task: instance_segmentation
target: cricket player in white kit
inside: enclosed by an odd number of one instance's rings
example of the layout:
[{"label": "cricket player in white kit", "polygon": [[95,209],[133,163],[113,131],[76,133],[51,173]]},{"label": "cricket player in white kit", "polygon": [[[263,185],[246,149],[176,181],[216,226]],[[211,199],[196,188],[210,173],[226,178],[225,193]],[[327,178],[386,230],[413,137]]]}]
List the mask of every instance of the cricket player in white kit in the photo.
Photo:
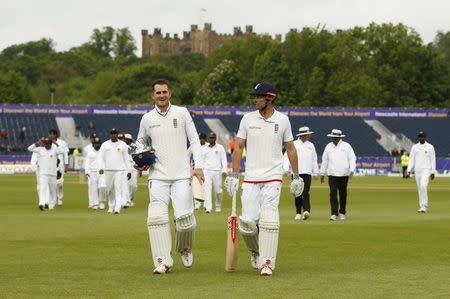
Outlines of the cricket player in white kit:
[{"label": "cricket player in white kit", "polygon": [[55,129],[50,129],[49,131],[48,138],[52,140],[59,148],[63,149],[62,153],[57,156],[60,161],[58,170],[61,174],[61,178],[57,178],[57,187],[56,191],[57,201],[58,206],[61,206],[63,203],[64,189],[63,191],[64,177],[65,172],[67,172],[68,168],[69,161],[68,156],[69,152],[69,148],[66,142],[58,137],[59,137],[58,131]]},{"label": "cricket player in white kit", "polygon": [[88,207],[92,209],[96,210],[100,207],[100,203],[103,197],[100,191],[99,184],[99,180],[100,176],[99,171],[99,152],[101,145],[100,139],[98,137],[93,140],[92,145],[92,150],[89,151],[85,158],[85,163],[84,167],[86,176],[88,180],[88,196],[89,200]]},{"label": "cricket player in white kit", "polygon": [[246,145],[247,153],[245,175],[243,183],[241,200],[242,206],[242,214],[239,218],[239,231],[242,235],[247,246],[251,253],[251,263],[252,267],[261,269],[260,274],[264,276],[272,275],[272,272],[275,268],[280,224],[278,207],[282,185],[283,167],[282,147],[285,146],[289,160],[292,166],[293,178],[290,190],[296,196],[300,196],[303,190],[303,180],[299,177],[297,152],[293,143],[293,137],[289,120],[287,116],[275,110],[273,105],[278,93],[275,87],[268,83],[258,83],[250,94],[254,97],[254,102],[257,110],[244,115],[240,124],[232,160],[232,171],[226,180],[227,191],[232,197],[238,189],[240,165],[243,150]]},{"label": "cricket player in white kit", "polygon": [[37,153],[37,163],[39,166],[39,209],[44,210],[45,205],[48,204],[50,210],[53,210],[56,204],[56,186],[57,164],[57,156],[64,153],[65,149],[56,145],[49,139],[44,140],[40,139],[36,143],[29,146],[28,150],[33,153]]},{"label": "cricket player in white kit", "polygon": [[428,196],[427,191],[429,180],[433,180],[435,176],[436,168],[436,160],[434,147],[430,143],[426,142],[426,136],[425,132],[421,131],[418,134],[419,142],[413,145],[412,149],[411,149],[409,161],[407,169],[407,177],[410,177],[411,173],[414,172],[418,190],[419,200],[419,213],[426,213],[428,209]]},{"label": "cricket player in white kit", "polygon": [[186,108],[173,105],[170,102],[171,93],[169,84],[166,80],[160,79],[152,83],[152,97],[155,103],[155,108],[142,117],[136,143],[138,149],[151,146],[155,152],[156,161],[150,169],[146,165],[138,170],[149,170],[149,191],[150,199],[147,222],[152,255],[155,268],[153,274],[161,274],[169,272],[173,266],[173,260],[171,256],[172,242],[168,210],[168,205],[171,198],[174,212],[176,239],[176,251],[181,254],[182,263],[186,267],[191,267],[193,263],[192,247],[193,247],[196,224],[193,206],[191,182],[191,168],[188,154],[187,141],[191,144],[195,168],[192,174],[198,178],[200,182],[204,182],[203,163],[201,159],[201,147],[195,126],[190,114]]},{"label": "cricket player in white kit", "polygon": [[209,145],[202,147],[201,153],[204,165],[204,173],[205,177],[204,188],[205,195],[204,202],[205,208],[207,213],[211,212],[212,208],[212,197],[211,192],[213,187],[216,195],[215,206],[215,212],[221,212],[222,194],[222,176],[225,177],[228,172],[226,153],[224,147],[216,142],[217,137],[215,133],[211,132],[208,137]]},{"label": "cricket player in white kit", "polygon": [[[138,187],[138,179],[142,174],[142,173],[133,167],[131,170],[131,176],[130,180],[127,180],[127,186],[124,188],[128,188],[127,201],[125,205],[125,207],[133,207],[134,205],[134,200]],[[124,133],[124,140],[125,142],[128,146],[132,144],[133,140],[132,135],[128,133]],[[131,155],[129,155],[130,164],[133,165],[133,160]]]},{"label": "cricket player in white kit", "polygon": [[105,141],[101,146],[98,159],[99,163],[99,175],[105,175],[106,187],[106,193],[108,196],[108,213],[112,213],[119,214],[123,205],[127,202],[122,191],[125,185],[125,180],[131,178],[131,165],[128,153],[128,147],[126,143],[118,139],[118,134],[117,130],[113,128],[110,132],[110,140]]}]

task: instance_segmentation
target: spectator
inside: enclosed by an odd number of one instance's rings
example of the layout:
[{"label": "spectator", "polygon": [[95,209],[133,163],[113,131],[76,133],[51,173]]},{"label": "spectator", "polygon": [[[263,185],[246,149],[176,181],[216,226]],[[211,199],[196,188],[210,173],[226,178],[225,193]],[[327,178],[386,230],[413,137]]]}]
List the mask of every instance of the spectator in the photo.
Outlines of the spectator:
[{"label": "spectator", "polygon": [[8,137],[8,132],[6,128],[2,128],[0,132],[0,138],[4,139],[1,141],[4,141],[6,144]]},{"label": "spectator", "polygon": [[26,127],[22,127],[22,128],[19,134],[19,139],[22,145],[23,144],[24,144],[25,139],[26,135],[26,129],[27,131]]},{"label": "spectator", "polygon": [[88,133],[91,135],[96,133],[95,125],[93,121],[91,121],[93,120],[89,121],[88,126]]}]

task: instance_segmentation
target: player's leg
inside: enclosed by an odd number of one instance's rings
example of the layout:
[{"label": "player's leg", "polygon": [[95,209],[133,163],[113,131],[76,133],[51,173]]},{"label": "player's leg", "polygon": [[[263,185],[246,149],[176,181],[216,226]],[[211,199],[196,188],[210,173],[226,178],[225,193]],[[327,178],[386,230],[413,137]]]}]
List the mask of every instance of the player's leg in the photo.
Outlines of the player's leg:
[{"label": "player's leg", "polygon": [[130,202],[130,206],[133,207],[134,205],[134,199],[137,191],[138,185],[137,186],[138,178],[138,171],[134,170],[133,170],[131,174],[131,178],[129,181],[129,190]]},{"label": "player's leg", "polygon": [[123,171],[122,174],[122,179],[121,198],[121,206],[125,208],[131,207],[130,206],[131,204],[130,188],[129,184],[130,180],[128,180],[128,175],[127,177],[128,172],[127,171]]},{"label": "player's leg", "polygon": [[53,210],[57,202],[57,181],[55,176],[48,176],[48,187],[49,205],[49,210]]},{"label": "player's leg", "polygon": [[310,199],[310,193],[311,179],[311,175],[307,174],[303,174],[299,176],[301,176],[304,182],[304,190],[301,196],[302,196],[303,210],[303,220],[305,220],[309,218],[311,210]]},{"label": "player's leg", "polygon": [[105,176],[105,174],[103,174],[98,176],[98,189],[99,205],[99,209],[101,210],[105,209],[105,203],[107,195],[107,186]]},{"label": "player's leg", "polygon": [[115,196],[114,187],[114,183],[115,173],[112,171],[105,171],[104,175],[105,175],[106,188],[105,189],[105,194],[108,198],[108,213],[113,213],[116,200]]},{"label": "player's leg", "polygon": [[36,180],[36,188],[38,196],[38,204],[39,206],[41,202],[40,197],[40,181],[39,170],[37,169],[35,170]]},{"label": "player's leg", "polygon": [[330,199],[331,215],[330,220],[335,221],[333,220],[337,220],[338,212],[338,206],[337,193],[338,187],[337,178],[333,176],[329,176],[328,178],[328,182],[330,190]]},{"label": "player's leg", "polygon": [[99,186],[98,188],[99,182],[99,174],[97,173],[91,173],[91,174],[88,181],[92,181],[92,183],[90,182],[90,187],[89,185],[90,191],[92,188],[92,194],[90,194],[90,204],[92,208],[92,209],[97,210],[99,207]]},{"label": "player's leg", "polygon": [[61,169],[61,167],[60,166],[61,177],[55,182],[57,183],[56,190],[57,203],[60,207],[63,204],[64,190],[63,191],[64,179],[64,164]]},{"label": "player's leg", "polygon": [[260,210],[262,199],[260,192],[260,186],[257,184],[242,183],[242,188],[241,203],[242,207],[242,214],[239,218],[239,231],[243,238],[246,245],[250,252],[250,261],[253,268],[258,268],[259,252],[259,243],[258,239],[259,231],[256,224],[260,217]]},{"label": "player's leg", "polygon": [[39,199],[39,204],[38,204],[40,209],[43,210],[48,200],[48,176],[44,175],[39,175]]},{"label": "player's leg", "polygon": [[261,270],[261,275],[271,275],[274,268],[275,270],[276,262],[280,222],[279,221],[279,212],[278,208],[281,189],[281,182],[271,182],[264,185],[261,191],[262,199],[263,201],[261,207],[261,214],[259,222],[259,245],[260,253],[259,266]]},{"label": "player's leg", "polygon": [[124,204],[124,197],[125,189],[124,191],[125,182],[124,171],[115,171],[114,180],[114,184],[113,191],[115,198],[114,213],[116,214],[120,214],[121,209]]},{"label": "player's leg", "polygon": [[193,263],[193,257],[192,250],[194,243],[196,224],[196,220],[193,212],[192,189],[189,179],[185,179],[181,180],[177,180],[172,182],[170,189],[170,196],[172,199],[172,203],[174,211],[174,216],[176,224],[176,250],[181,256],[182,262],[185,267],[191,267]]},{"label": "player's leg", "polygon": [[97,192],[97,185],[96,187],[97,181],[95,181],[93,177],[95,175],[92,173],[90,173],[88,179],[87,177],[88,193],[88,208],[93,208],[94,203],[93,205],[95,194],[96,196],[95,192]]},{"label": "player's leg", "polygon": [[428,208],[428,199],[427,190],[429,182],[430,173],[426,170],[424,170],[420,172],[418,187],[419,193],[419,201],[421,212],[426,212]]},{"label": "player's leg", "polygon": [[212,187],[212,173],[214,172],[207,170],[205,170],[204,175],[205,175],[204,188],[204,206],[207,213],[211,212],[212,208],[212,193],[211,195]]},{"label": "player's leg", "polygon": [[155,268],[153,273],[157,274],[161,274],[169,272],[173,265],[173,260],[170,254],[172,245],[171,233],[170,228],[168,210],[168,205],[170,193],[170,184],[164,181],[152,180],[148,184],[150,198],[150,202],[148,208],[148,214],[147,223],[152,256]]},{"label": "player's leg", "polygon": [[222,198],[222,175],[220,171],[214,171],[212,177],[212,181],[213,189],[215,193],[215,212],[221,212]]},{"label": "player's leg", "polygon": [[346,212],[347,196],[348,176],[344,176],[346,177],[337,177],[338,182],[339,200],[339,219],[341,220],[345,220],[346,218]]}]

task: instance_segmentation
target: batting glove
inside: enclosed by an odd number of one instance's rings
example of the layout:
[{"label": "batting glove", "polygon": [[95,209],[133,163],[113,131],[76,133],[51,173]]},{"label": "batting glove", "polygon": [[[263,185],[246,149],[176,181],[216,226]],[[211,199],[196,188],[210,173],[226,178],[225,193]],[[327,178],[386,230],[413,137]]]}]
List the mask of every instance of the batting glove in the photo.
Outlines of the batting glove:
[{"label": "batting glove", "polygon": [[304,182],[302,178],[297,174],[293,174],[293,179],[290,186],[290,193],[291,193],[296,197],[298,197],[302,195],[304,188]]},{"label": "batting glove", "polygon": [[230,196],[232,196],[237,192],[239,185],[239,173],[235,173],[233,172],[229,174],[225,180],[225,185],[227,192]]}]

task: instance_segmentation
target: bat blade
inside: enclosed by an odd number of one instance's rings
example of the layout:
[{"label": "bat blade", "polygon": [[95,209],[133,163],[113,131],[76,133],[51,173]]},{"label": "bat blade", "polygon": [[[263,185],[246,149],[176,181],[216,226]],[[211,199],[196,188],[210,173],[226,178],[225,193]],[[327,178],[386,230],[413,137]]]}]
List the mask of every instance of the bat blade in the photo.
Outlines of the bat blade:
[{"label": "bat blade", "polygon": [[228,218],[227,241],[226,255],[225,270],[228,272],[233,272],[237,270],[238,252],[238,228],[237,217],[234,213]]}]

